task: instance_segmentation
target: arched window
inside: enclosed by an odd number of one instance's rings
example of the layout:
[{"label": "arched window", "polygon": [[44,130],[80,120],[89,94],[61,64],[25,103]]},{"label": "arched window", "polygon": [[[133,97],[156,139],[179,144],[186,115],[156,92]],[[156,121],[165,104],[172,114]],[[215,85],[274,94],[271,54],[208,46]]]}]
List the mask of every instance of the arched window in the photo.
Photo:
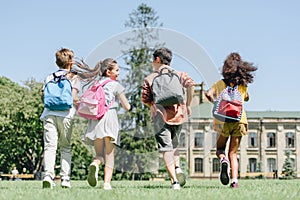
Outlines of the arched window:
[{"label": "arched window", "polygon": [[253,158],[250,158],[249,161],[249,172],[256,172],[257,166],[257,159]]},{"label": "arched window", "polygon": [[286,135],[286,148],[294,148],[295,147],[294,143],[295,145],[294,133],[292,132],[287,132]]},{"label": "arched window", "polygon": [[194,147],[199,148],[199,147],[203,147],[203,133],[201,132],[197,132],[195,133],[194,142]]},{"label": "arched window", "polygon": [[275,133],[271,132],[270,131],[267,135],[267,146],[268,148],[272,148],[276,147],[276,142]]},{"label": "arched window", "polygon": [[185,147],[186,145],[185,137],[185,133],[183,132],[181,132],[179,140],[179,147]]},{"label": "arched window", "polygon": [[257,146],[257,133],[253,132],[250,132],[248,135],[248,147],[252,148],[256,148]]},{"label": "arched window", "polygon": [[198,172],[202,173],[203,171],[203,159],[201,158],[196,158],[194,159],[195,167],[195,172],[197,172],[200,173]]},{"label": "arched window", "polygon": [[213,158],[213,164],[212,162],[213,166],[213,172],[220,172],[220,162],[218,158]]},{"label": "arched window", "polygon": [[272,158],[268,158],[267,161],[268,168],[268,172],[274,172],[272,171],[277,170],[276,163],[276,159]]}]

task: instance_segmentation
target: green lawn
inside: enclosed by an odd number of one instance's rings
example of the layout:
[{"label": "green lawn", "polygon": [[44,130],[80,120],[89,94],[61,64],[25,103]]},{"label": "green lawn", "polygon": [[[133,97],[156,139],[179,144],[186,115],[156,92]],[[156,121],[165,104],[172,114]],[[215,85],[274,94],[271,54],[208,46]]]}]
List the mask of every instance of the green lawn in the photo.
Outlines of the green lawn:
[{"label": "green lawn", "polygon": [[52,189],[41,189],[42,184],[41,181],[0,181],[0,199],[4,200],[23,199],[21,200],[31,199],[29,200],[37,199],[42,200],[46,199],[67,200],[81,199],[86,200],[122,199],[137,200],[161,200],[168,199],[172,200],[179,199],[185,200],[190,199],[204,200],[205,199],[214,199],[218,200],[225,199],[229,200],[238,199],[249,199],[253,200],[264,199],[268,200],[287,199],[300,199],[300,180],[239,180],[239,189],[233,189],[228,186],[224,186],[217,180],[188,180],[186,186],[177,191],[170,189],[170,182],[166,181],[113,181],[112,184],[113,190],[109,191],[104,191],[101,187],[104,182],[98,182],[100,183],[96,188],[89,187],[86,181],[72,181],[72,189],[62,189],[59,182],[56,182],[57,186]]}]

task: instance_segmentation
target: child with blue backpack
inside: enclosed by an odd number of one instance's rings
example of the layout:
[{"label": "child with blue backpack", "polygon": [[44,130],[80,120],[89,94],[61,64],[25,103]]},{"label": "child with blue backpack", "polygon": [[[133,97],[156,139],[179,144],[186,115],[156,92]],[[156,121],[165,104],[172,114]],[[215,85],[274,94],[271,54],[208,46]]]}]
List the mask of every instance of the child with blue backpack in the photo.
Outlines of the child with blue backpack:
[{"label": "child with blue backpack", "polygon": [[43,88],[42,93],[42,98],[44,102],[44,110],[40,117],[43,122],[44,132],[43,136],[44,142],[44,175],[42,185],[43,188],[51,188],[54,186],[55,170],[54,172],[57,148],[59,144],[61,156],[60,166],[61,186],[64,188],[70,188],[71,186],[70,182],[72,153],[71,148],[72,124],[78,102],[78,97],[77,95],[80,88],[80,79],[76,74],[72,72],[72,68],[74,55],[73,51],[66,48],[62,48],[56,52],[56,63],[59,68],[59,70],[53,73],[46,78],[46,83]]},{"label": "child with blue backpack", "polygon": [[[251,74],[258,69],[251,63],[243,61],[238,53],[232,53],[227,56],[222,69],[222,73],[223,79],[216,82],[205,94],[210,102],[215,103],[214,112],[214,129],[217,133],[218,137],[216,146],[217,150],[216,154],[220,161],[221,169],[220,176],[220,180],[223,185],[227,185],[230,181],[229,173],[229,166],[231,169],[231,181],[230,188],[238,188],[238,161],[237,154],[240,142],[243,136],[248,134],[248,124],[245,111],[242,106],[243,102],[249,100],[248,88],[247,85],[253,82],[254,76]],[[234,102],[231,105],[227,98],[222,102],[222,97],[228,95],[224,98],[233,97],[232,101],[234,100],[241,101],[241,104]],[[229,162],[225,153],[226,144],[230,136],[230,141],[228,154]],[[236,98],[236,96],[240,96],[242,98]]]},{"label": "child with blue backpack", "polygon": [[103,190],[112,190],[110,182],[111,182],[114,166],[114,153],[115,145],[119,143],[118,137],[119,129],[117,111],[118,104],[115,99],[118,98],[121,104],[126,111],[130,111],[131,107],[125,95],[125,88],[117,81],[119,74],[119,69],[117,61],[111,58],[106,58],[105,60],[99,61],[93,69],[90,69],[88,65],[82,61],[77,63],[78,69],[78,74],[87,85],[97,78],[101,77],[99,83],[105,83],[103,87],[105,94],[106,103],[109,107],[103,117],[98,120],[89,119],[87,128],[84,137],[85,142],[93,146],[95,150],[96,155],[89,167],[87,181],[90,186],[95,187],[98,181],[99,164],[105,163],[104,174],[104,179]]}]

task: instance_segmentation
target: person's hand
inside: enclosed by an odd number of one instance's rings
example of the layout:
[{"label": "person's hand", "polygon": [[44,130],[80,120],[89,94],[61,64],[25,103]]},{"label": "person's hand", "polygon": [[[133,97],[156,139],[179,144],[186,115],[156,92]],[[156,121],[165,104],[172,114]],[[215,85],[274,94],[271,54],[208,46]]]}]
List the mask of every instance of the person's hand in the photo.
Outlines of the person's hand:
[{"label": "person's hand", "polygon": [[189,118],[191,115],[191,110],[190,106],[186,106],[187,108],[187,114]]}]

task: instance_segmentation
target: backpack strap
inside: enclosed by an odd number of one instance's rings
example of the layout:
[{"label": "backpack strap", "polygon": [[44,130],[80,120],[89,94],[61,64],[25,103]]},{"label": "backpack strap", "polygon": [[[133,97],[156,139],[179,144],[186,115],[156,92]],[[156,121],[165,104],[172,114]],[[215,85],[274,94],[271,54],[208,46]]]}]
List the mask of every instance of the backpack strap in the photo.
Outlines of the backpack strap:
[{"label": "backpack strap", "polygon": [[167,72],[173,75],[173,76],[177,76],[180,81],[180,78],[176,72],[175,71],[175,70],[169,67],[164,67],[162,68],[158,71],[153,72],[156,73],[159,75],[166,74],[162,72],[164,71],[163,70],[167,69],[169,71]]},{"label": "backpack strap", "polygon": [[[109,78],[100,83],[101,88],[102,87],[106,84],[110,82],[111,82],[115,81]],[[109,109],[115,101],[115,98],[107,105],[107,109]]]},{"label": "backpack strap", "polygon": [[109,82],[112,82],[113,80],[109,78],[110,79],[107,79],[100,83],[100,86],[103,86]]}]

